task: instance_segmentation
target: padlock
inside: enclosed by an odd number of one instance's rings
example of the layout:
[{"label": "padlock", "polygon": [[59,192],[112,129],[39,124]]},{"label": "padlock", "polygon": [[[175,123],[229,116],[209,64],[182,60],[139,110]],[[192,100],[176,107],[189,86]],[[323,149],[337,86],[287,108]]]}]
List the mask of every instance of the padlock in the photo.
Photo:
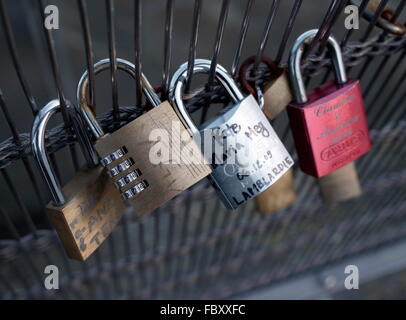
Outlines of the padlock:
[{"label": "padlock", "polygon": [[304,45],[313,39],[318,30],[310,30],[300,36],[293,46],[289,60],[289,69],[291,86],[294,100],[288,107],[288,113],[301,169],[306,173],[317,178],[322,177],[352,162],[370,150],[371,145],[361,88],[358,80],[347,80],[344,64],[340,47],[336,40],[330,35],[328,44],[337,78],[336,81],[329,82],[315,89],[307,95],[301,72],[301,59],[304,49]]},{"label": "padlock", "polygon": [[[275,119],[282,111],[284,111],[292,99],[292,95],[286,70],[276,65],[274,61],[267,57],[261,57],[261,62],[265,64],[269,69],[271,76],[267,81],[263,89],[256,87],[256,90],[251,86],[247,78],[250,67],[254,64],[256,57],[252,56],[245,60],[240,69],[239,75],[239,79],[243,88],[249,93],[257,96],[262,106],[262,110],[270,121]],[[297,200],[297,195],[294,184],[293,168],[285,174],[273,185],[255,198],[257,211],[262,214],[269,214],[286,208],[292,205]]]},{"label": "padlock", "polygon": [[37,113],[33,126],[31,137],[33,154],[47,185],[50,189],[53,200],[47,206],[47,212],[69,257],[76,260],[84,261],[97,249],[113,230],[124,213],[125,208],[119,193],[111,182],[103,168],[97,165],[98,159],[85,130],[78,110],[68,102],[67,106],[68,116],[72,119],[78,139],[83,150],[88,166],[77,172],[72,180],[62,189],[54,174],[46,154],[45,141],[45,130],[49,119],[60,109],[59,100],[53,100]]},{"label": "padlock", "polygon": [[[184,63],[175,73],[171,80],[169,92],[170,99],[179,116],[184,120],[192,135],[197,136],[202,136],[204,142],[202,148],[206,157],[210,162],[213,171],[209,178],[226,207],[230,209],[235,209],[261,193],[271,186],[293,166],[293,160],[278,137],[253,96],[244,97],[231,77],[223,67],[217,64],[215,74],[216,78],[225,88],[234,102],[224,109],[214,118],[197,128],[187,111],[182,99],[183,88],[187,80],[187,63]],[[211,61],[199,59],[195,61],[193,72],[197,74],[210,72]]]},{"label": "padlock", "polygon": [[[264,104],[263,111],[269,120],[275,119],[281,112],[285,110],[288,105],[293,99],[290,88],[288,75],[285,69],[280,67],[270,58],[263,56],[260,61],[267,65],[271,73],[271,76],[261,90],[263,92]],[[246,75],[250,66],[254,63],[256,58],[254,55],[246,59],[241,66],[239,74],[239,79],[244,89],[248,92],[253,95],[257,93],[248,82]]]},{"label": "padlock", "polygon": [[[96,139],[94,146],[102,160],[101,164],[107,168],[107,172],[122,195],[136,210],[136,214],[142,216],[151,212],[207,176],[211,171],[210,167],[201,160],[203,158],[197,144],[188,136],[188,132],[168,102],[162,103],[143,74],[141,74],[143,91],[153,108],[121,128],[110,134],[105,134],[97,121],[88,104],[86,95],[89,81],[88,75],[86,71],[79,82],[77,92],[79,105],[85,120]],[[117,59],[117,67],[135,77],[135,65],[123,59]],[[109,68],[110,64],[109,59],[104,59],[94,65],[95,75]]]}]

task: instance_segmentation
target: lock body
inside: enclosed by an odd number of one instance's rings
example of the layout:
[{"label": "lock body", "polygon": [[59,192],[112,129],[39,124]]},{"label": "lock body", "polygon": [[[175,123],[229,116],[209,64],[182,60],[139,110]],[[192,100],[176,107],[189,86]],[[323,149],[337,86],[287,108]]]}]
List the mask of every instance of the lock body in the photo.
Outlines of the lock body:
[{"label": "lock body", "polygon": [[263,111],[268,119],[275,119],[288,105],[293,99],[290,88],[289,81],[287,74],[284,69],[281,74],[276,78],[271,80],[265,85],[264,90],[264,106]]},{"label": "lock body", "polygon": [[358,80],[349,80],[346,84],[339,86],[333,81],[325,84],[317,88],[308,94],[308,102],[304,104],[291,103],[288,107],[288,113],[301,168],[304,172],[317,178],[322,177],[346,165],[360,157],[371,149],[371,145],[361,89]]},{"label": "lock body", "polygon": [[128,200],[135,209],[138,215],[145,215],[151,212],[207,176],[211,171],[210,167],[204,163],[202,154],[198,146],[190,136],[187,130],[169,103],[164,102],[113,133],[107,134],[96,141],[95,148],[102,159],[102,164],[105,166],[115,185],[119,189],[124,199]]},{"label": "lock body", "polygon": [[99,167],[98,168],[90,169],[85,168],[76,173],[74,177],[63,189],[67,202],[62,206],[54,206],[51,202],[47,207],[47,212],[69,257],[76,260],[84,261],[99,247],[112,231],[120,220],[125,210],[123,202],[118,191],[110,180],[103,168]]},{"label": "lock body", "polygon": [[235,209],[267,189],[286,173],[293,164],[293,160],[258,105],[255,99],[250,95],[238,103],[224,109],[218,117],[200,127],[203,137],[205,132],[211,132],[213,139],[212,149],[213,153],[212,160],[212,173],[209,177],[224,203],[229,209]]}]

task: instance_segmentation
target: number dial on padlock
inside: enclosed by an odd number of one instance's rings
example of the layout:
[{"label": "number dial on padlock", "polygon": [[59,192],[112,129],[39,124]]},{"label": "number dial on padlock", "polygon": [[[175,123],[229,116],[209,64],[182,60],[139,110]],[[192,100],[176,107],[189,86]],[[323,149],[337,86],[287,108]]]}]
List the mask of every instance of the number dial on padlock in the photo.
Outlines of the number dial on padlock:
[{"label": "number dial on padlock", "polygon": [[[201,162],[200,151],[193,139],[182,141],[182,137],[189,137],[187,130],[168,102],[164,102],[120,129],[97,140],[95,147],[102,159],[111,158],[112,150],[120,150],[113,161],[105,161],[108,171],[117,187],[121,190],[123,197],[129,200],[136,210],[137,214],[143,215],[151,212],[193,185],[212,172],[209,167]],[[169,163],[155,164],[151,163],[151,151],[159,142],[150,139],[150,135],[153,130],[157,132],[162,129],[163,139],[165,134],[169,138],[162,141],[162,146],[164,146],[163,157],[167,151]]]},{"label": "number dial on padlock", "polygon": [[[121,193],[123,198],[129,201],[136,210],[137,215],[145,215],[162,206],[168,201],[204,178],[211,172],[210,167],[203,161],[203,157],[195,141],[191,139],[184,125],[168,102],[162,103],[145,77],[141,72],[141,78],[143,91],[153,108],[147,112],[111,134],[105,134],[88,105],[86,95],[89,82],[88,72],[85,72],[79,82],[77,91],[79,104],[85,120],[96,138],[95,148],[100,156],[102,165],[106,167],[112,180]],[[117,67],[135,78],[135,65],[123,59],[117,59]],[[95,64],[94,69],[96,74],[108,69],[110,65],[109,59],[104,59]]]}]

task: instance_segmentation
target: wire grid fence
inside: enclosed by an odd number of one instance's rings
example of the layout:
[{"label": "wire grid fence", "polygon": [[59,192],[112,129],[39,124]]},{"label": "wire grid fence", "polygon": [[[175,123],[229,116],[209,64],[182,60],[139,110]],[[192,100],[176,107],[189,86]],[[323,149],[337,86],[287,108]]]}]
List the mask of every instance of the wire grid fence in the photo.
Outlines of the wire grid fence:
[{"label": "wire grid fence", "polygon": [[[20,132],[13,106],[6,102],[7,92],[1,92],[2,125],[9,129],[9,137],[0,143],[0,164],[2,191],[0,206],[0,296],[4,299],[24,299],[131,298],[140,299],[225,298],[266,285],[402,238],[406,235],[406,175],[404,159],[406,155],[405,88],[406,67],[405,60],[405,36],[393,35],[375,25],[386,6],[394,7],[392,22],[404,20],[405,1],[382,1],[372,20],[361,24],[361,30],[344,30],[342,20],[343,10],[348,1],[330,1],[317,27],[320,31],[307,52],[304,67],[307,82],[314,86],[333,76],[324,48],[326,38],[330,33],[339,34],[348,71],[352,77],[361,79],[374,149],[356,163],[364,194],[360,198],[334,205],[323,205],[316,180],[295,169],[295,186],[299,193],[299,200],[291,207],[270,215],[262,216],[256,213],[253,201],[235,212],[226,211],[217,198],[213,188],[204,180],[146,218],[139,219],[130,208],[119,226],[87,262],[82,263],[68,260],[53,229],[47,221],[44,207],[50,198],[31,158],[29,127]],[[294,30],[306,8],[314,5],[314,1],[283,1],[288,10],[282,34],[272,34],[282,1],[262,2],[244,1],[244,13],[239,23],[241,27],[229,70],[235,75],[241,62],[249,28],[256,23],[252,8],[257,5],[268,10],[264,31],[255,39],[260,45],[247,51],[261,57],[270,41],[277,50],[272,58],[283,65],[292,40],[305,30]],[[145,110],[140,88],[141,55],[143,22],[141,1],[134,1],[132,39],[137,76],[131,85],[135,92],[135,104],[144,108],[119,107],[115,63],[111,71],[112,109],[98,116],[103,128],[109,133],[135,118]],[[6,48],[19,81],[14,86],[21,86],[28,103],[23,107],[34,115],[40,110],[20,56],[8,7],[12,3],[0,0],[1,24]],[[69,150],[75,171],[83,161],[76,153],[75,139],[67,129],[69,124],[63,123],[48,131],[46,142],[51,160],[60,178],[65,165],[56,155],[62,150]],[[172,60],[176,53],[173,43],[173,17],[177,7],[174,1],[169,0],[155,5],[166,14],[164,32],[164,63],[161,81],[161,96],[166,100]],[[95,106],[95,80],[91,69],[95,61],[87,3],[81,0],[71,3],[80,18],[82,34],[75,34],[75,42],[83,41],[87,66],[90,71],[90,99]],[[54,31],[43,28],[39,19],[30,26],[44,39],[53,78],[62,107],[67,105]],[[204,121],[208,103],[227,103],[228,99],[223,89],[217,85],[210,73],[205,90],[193,91],[188,101],[189,111],[199,111]],[[195,0],[192,12],[188,61],[191,67],[195,58],[199,37],[205,26],[199,24],[203,5],[209,1]],[[221,4],[211,59],[216,64],[224,41],[229,10],[235,3],[225,0]],[[105,2],[106,13],[108,53],[113,62],[117,57],[114,0]],[[61,274],[60,290],[44,290],[44,269],[46,265],[58,265]],[[272,123],[291,153],[295,153],[286,113]],[[44,1],[39,0],[23,7],[44,18]],[[271,74],[260,64],[257,80],[264,84]],[[13,174],[18,169],[25,176],[17,180]],[[41,210],[32,209],[32,201],[40,203]],[[363,0],[360,7],[361,15],[368,1]],[[18,207],[11,210],[10,199]]]}]

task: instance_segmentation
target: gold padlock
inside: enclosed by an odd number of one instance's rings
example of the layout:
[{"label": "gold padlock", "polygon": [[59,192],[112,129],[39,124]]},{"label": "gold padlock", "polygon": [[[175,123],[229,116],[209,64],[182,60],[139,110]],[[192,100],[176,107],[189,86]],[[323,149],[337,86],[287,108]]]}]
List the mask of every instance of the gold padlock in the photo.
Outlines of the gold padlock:
[{"label": "gold padlock", "polygon": [[[269,120],[275,119],[281,112],[285,110],[287,106],[292,100],[292,96],[289,83],[289,79],[286,70],[278,66],[274,61],[267,57],[264,56],[259,60],[266,65],[271,73],[271,77],[267,81],[265,85],[261,88],[261,92],[263,92],[263,111]],[[239,79],[244,89],[251,94],[257,96],[258,92],[249,84],[247,77],[247,73],[255,61],[256,57],[254,56],[247,58],[241,66],[239,74]]]},{"label": "gold padlock", "polygon": [[[282,68],[278,67],[272,60],[266,57],[261,57],[261,62],[267,65],[272,74],[271,77],[263,87],[263,89],[254,90],[247,80],[247,73],[250,67],[255,62],[256,56],[251,56],[241,66],[239,74],[239,78],[244,89],[259,98],[261,105],[263,105],[263,111],[270,121],[274,119],[285,109],[292,99],[289,83],[286,71]],[[262,214],[266,214],[278,211],[288,207],[296,201],[297,195],[294,185],[294,181],[293,170],[291,169],[286,173],[273,185],[261,194],[255,199],[258,212]]]},{"label": "gold padlock", "polygon": [[[101,158],[102,165],[106,167],[108,173],[124,199],[129,201],[139,216],[148,214],[204,178],[211,173],[211,169],[205,162],[199,147],[190,135],[184,125],[168,102],[162,103],[143,74],[141,74],[143,91],[153,108],[113,133],[105,134],[98,123],[88,104],[86,95],[89,81],[87,72],[84,72],[78,86],[78,101],[86,122],[97,139],[94,146]],[[126,60],[117,59],[117,67],[135,77],[135,66]],[[109,59],[104,59],[95,64],[94,69],[96,74],[109,68],[110,64]],[[159,152],[164,156],[160,160]],[[150,157],[156,155],[155,160]]]},{"label": "gold padlock", "polygon": [[98,159],[84,128],[78,112],[68,101],[67,106],[68,114],[75,127],[75,132],[79,140],[88,164],[88,168],[84,168],[77,172],[71,181],[61,189],[60,185],[53,173],[46,153],[45,142],[45,131],[47,123],[51,116],[60,109],[59,100],[51,100],[36,116],[31,133],[32,151],[42,174],[50,190],[53,199],[47,206],[47,212],[69,257],[81,261],[85,260],[97,249],[113,230],[124,213],[125,208],[119,193],[109,179],[102,167],[98,166]]}]

